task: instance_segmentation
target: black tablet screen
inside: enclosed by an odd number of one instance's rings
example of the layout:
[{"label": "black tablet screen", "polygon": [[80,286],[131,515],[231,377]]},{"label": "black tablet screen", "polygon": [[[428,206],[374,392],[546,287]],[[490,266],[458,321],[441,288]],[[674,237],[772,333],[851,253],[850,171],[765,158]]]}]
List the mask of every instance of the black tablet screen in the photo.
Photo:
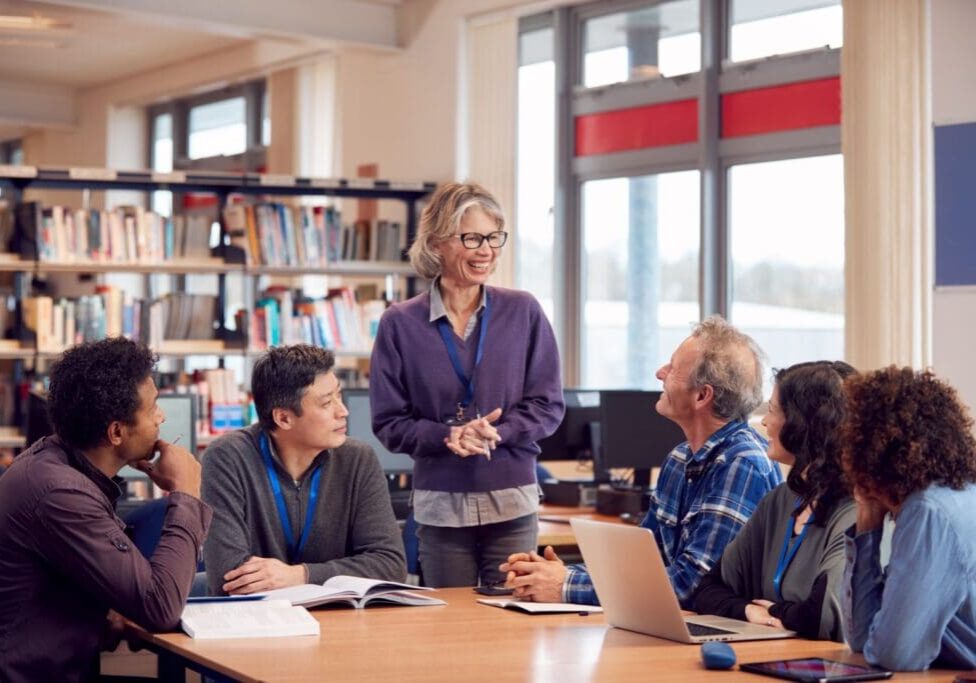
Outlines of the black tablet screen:
[{"label": "black tablet screen", "polygon": [[806,658],[789,660],[744,664],[741,668],[751,671],[794,680],[820,681],[869,680],[873,678],[886,678],[890,676],[890,672],[866,666],[835,661],[818,658]]}]

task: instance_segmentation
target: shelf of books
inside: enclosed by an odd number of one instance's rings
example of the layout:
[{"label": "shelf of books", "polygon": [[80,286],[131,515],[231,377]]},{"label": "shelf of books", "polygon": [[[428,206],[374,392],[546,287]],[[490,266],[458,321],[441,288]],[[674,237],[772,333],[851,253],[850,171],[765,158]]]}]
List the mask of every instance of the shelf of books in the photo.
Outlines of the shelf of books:
[{"label": "shelf of books", "polygon": [[[72,344],[120,335],[144,342],[164,358],[217,357],[221,368],[228,357],[250,359],[276,345],[304,342],[332,349],[347,368],[361,368],[370,351],[380,315],[413,274],[405,254],[418,219],[418,203],[435,188],[435,183],[358,179],[330,179],[249,173],[120,171],[92,168],[53,168],[0,165],[0,281],[12,279],[0,342],[0,360],[15,360],[14,383],[26,381],[24,361],[53,359]],[[135,205],[100,208],[45,204],[27,193],[37,189],[172,191],[181,197],[216,196],[206,202],[176,202],[181,208],[168,217]],[[325,197],[395,200],[406,204],[405,220],[347,220]],[[385,285],[334,286],[337,282],[325,279],[310,297],[298,276],[384,278]],[[187,275],[216,275],[217,294],[184,292]],[[253,295],[229,298],[225,277],[238,274],[253,286]],[[5,439],[0,430],[0,447],[17,442],[16,428]],[[144,276],[133,288],[118,274]],[[77,281],[62,282],[63,274],[78,275]],[[171,280],[153,280],[156,274],[173,276]]]}]

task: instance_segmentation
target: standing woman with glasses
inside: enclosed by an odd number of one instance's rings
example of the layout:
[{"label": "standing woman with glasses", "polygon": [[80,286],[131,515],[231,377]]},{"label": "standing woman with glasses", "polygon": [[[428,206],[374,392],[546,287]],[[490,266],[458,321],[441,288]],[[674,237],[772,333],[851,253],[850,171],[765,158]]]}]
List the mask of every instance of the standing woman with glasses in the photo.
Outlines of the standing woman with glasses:
[{"label": "standing woman with glasses", "polygon": [[787,481],[766,495],[739,534],[725,549],[721,559],[700,583],[692,599],[696,611],[794,630],[806,638],[842,641],[841,617],[837,592],[844,566],[844,533],[855,519],[855,508],[844,481],[841,460],[843,422],[847,414],[844,380],[856,372],[845,362],[817,361],[797,364],[777,372],[767,415],[763,420],[769,440],[768,457],[791,467]]},{"label": "standing woman with glasses", "polygon": [[484,188],[474,183],[448,183],[437,189],[421,216],[419,232],[408,254],[417,273],[432,282],[427,292],[387,309],[380,322],[371,361],[370,386],[373,431],[390,451],[410,454],[414,460],[412,505],[418,528],[420,563],[426,585],[441,587],[497,584],[505,579],[497,568],[510,554],[537,545],[538,485],[535,472],[538,440],[554,433],[564,414],[558,351],[553,331],[537,301],[529,293],[487,285],[508,236],[499,202]]}]

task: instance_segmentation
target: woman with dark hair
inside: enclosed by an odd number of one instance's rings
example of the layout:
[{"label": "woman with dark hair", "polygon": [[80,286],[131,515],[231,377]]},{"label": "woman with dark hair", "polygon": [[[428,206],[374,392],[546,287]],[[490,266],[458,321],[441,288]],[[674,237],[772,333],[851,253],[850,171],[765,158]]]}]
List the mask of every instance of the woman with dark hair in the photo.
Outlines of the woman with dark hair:
[{"label": "woman with dark hair", "polygon": [[[923,670],[936,662],[952,668],[976,669],[976,440],[973,435],[973,422],[952,388],[930,373],[892,366],[848,381],[850,418],[844,431],[843,465],[853,485],[857,505],[856,524],[845,533],[847,563],[842,584],[845,636],[853,651],[862,651],[867,662],[896,670]],[[889,513],[896,520],[888,566],[884,572],[879,561],[883,519]]]},{"label": "woman with dark hair", "polygon": [[804,637],[841,640],[840,613],[833,589],[840,582],[844,561],[843,532],[854,521],[854,507],[842,482],[840,431],[845,415],[844,379],[856,371],[844,362],[821,361],[798,364],[777,372],[767,415],[763,420],[769,439],[768,457],[792,468],[786,482],[767,494],[737,537],[726,548],[720,560],[699,584],[693,599],[696,611],[794,630]]}]

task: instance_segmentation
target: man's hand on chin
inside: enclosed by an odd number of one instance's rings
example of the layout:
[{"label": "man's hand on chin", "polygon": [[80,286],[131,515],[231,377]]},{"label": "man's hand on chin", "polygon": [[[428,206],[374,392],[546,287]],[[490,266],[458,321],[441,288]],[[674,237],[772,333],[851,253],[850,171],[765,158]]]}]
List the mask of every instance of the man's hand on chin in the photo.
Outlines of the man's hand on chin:
[{"label": "man's hand on chin", "polygon": [[514,589],[513,595],[518,598],[537,602],[558,603],[563,601],[563,586],[567,572],[564,563],[558,557],[551,546],[546,546],[543,557],[533,551],[527,554],[520,553],[510,557],[508,562],[502,564],[499,569],[507,573],[506,586]]},{"label": "man's hand on chin", "polygon": [[306,583],[308,579],[307,570],[305,564],[289,565],[276,559],[259,557],[254,556],[224,575],[225,582],[222,587],[225,592],[230,595],[243,595]]}]

